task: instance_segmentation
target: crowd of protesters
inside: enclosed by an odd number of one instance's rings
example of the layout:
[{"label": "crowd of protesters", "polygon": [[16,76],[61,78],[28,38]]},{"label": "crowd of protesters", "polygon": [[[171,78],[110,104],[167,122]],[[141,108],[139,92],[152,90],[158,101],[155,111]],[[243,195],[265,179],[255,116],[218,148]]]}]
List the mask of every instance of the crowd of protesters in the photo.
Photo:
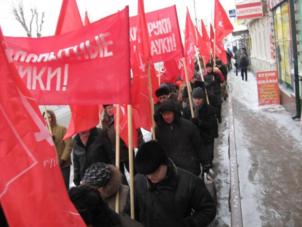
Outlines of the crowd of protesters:
[{"label": "crowd of protesters", "polygon": [[[221,110],[222,102],[227,99],[226,83],[229,67],[216,58],[216,61],[205,64],[205,68],[201,75],[199,68],[195,67],[194,77],[188,87],[181,80],[174,84],[161,84],[156,91],[157,102],[154,107],[154,119],[156,123],[155,134],[156,140],[144,141],[143,136],[139,133],[139,147],[134,159],[134,201],[135,221],[129,217],[131,211],[129,186],[126,174],[129,169],[128,149],[125,142],[120,138],[120,168],[115,167],[115,134],[113,105],[105,105],[100,125],[79,133],[71,140],[62,140],[67,129],[57,124],[55,113],[49,110],[43,114],[51,130],[63,176],[71,199],[86,224],[93,227],[108,226],[183,227],[208,226],[216,216],[216,206],[215,195],[209,192],[204,180],[205,174],[210,175],[213,171],[214,149],[214,142],[218,136],[218,127],[222,120]],[[75,186],[69,189],[71,155],[73,162],[73,182]],[[193,107],[190,106],[189,91],[191,94]],[[119,204],[116,212],[116,198],[117,194]]]},{"label": "crowd of protesters", "polygon": [[[218,127],[222,120],[221,110],[222,102],[227,99],[226,83],[229,67],[216,58],[216,61],[207,63],[201,77],[199,67],[195,67],[194,77],[188,87],[181,80],[174,84],[161,84],[156,91],[157,101],[154,106],[155,134],[156,140],[144,141],[141,133],[139,133],[139,147],[134,159],[135,176],[134,181],[134,201],[135,221],[129,218],[131,211],[130,205],[129,186],[126,174],[129,170],[128,149],[122,138],[120,142],[120,150],[121,156],[119,169],[114,166],[115,142],[114,113],[112,105],[105,105],[100,126],[80,133],[73,138],[73,145],[74,183],[76,187],[71,188],[69,192],[73,202],[88,226],[123,226],[170,227],[208,226],[213,220],[216,214],[216,206],[215,195],[211,194],[205,184],[204,175],[213,173],[214,147],[214,142],[218,136]],[[116,213],[115,202],[117,193],[119,195],[118,212]],[[191,109],[188,90],[191,94],[193,105]]]}]

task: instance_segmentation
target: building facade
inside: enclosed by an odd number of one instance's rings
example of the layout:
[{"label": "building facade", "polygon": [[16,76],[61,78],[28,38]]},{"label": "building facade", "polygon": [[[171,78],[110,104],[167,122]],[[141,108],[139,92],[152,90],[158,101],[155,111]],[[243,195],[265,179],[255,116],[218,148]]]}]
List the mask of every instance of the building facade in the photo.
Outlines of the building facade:
[{"label": "building facade", "polygon": [[[248,21],[248,26],[251,39],[251,69],[255,72],[259,71],[274,70],[278,71],[279,84],[281,95],[281,104],[290,112],[294,114],[296,111],[297,103],[295,97],[295,86],[294,63],[293,46],[290,5],[289,0],[268,0],[263,2],[264,15],[260,18]],[[298,52],[298,66],[299,74],[302,75],[302,0],[297,0],[295,6],[296,32]],[[301,97],[301,82],[300,84],[300,99]]]}]

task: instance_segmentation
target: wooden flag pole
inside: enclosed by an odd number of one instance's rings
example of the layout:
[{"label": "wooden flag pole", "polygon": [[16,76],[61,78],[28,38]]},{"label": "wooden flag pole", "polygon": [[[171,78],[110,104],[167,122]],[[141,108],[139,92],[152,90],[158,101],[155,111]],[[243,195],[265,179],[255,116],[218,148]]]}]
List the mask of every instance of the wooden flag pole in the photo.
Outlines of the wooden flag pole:
[{"label": "wooden flag pole", "polygon": [[149,94],[150,104],[151,112],[152,128],[151,127],[152,139],[154,140],[156,139],[155,134],[155,123],[153,115],[154,117],[154,103],[152,91],[153,91],[152,87],[151,70],[151,64],[152,63],[148,62],[147,70],[148,76],[148,82]]},{"label": "wooden flag pole", "polygon": [[186,63],[184,58],[182,58],[184,68],[185,76],[186,83],[188,95],[190,108],[191,113],[191,117],[194,118],[195,116],[193,108],[192,94],[191,93],[192,91],[190,82],[188,77],[188,73]]},{"label": "wooden flag pole", "polygon": [[[118,171],[119,171],[120,167],[120,105],[118,105],[120,104],[116,105],[116,109],[115,130],[115,165]],[[118,191],[115,198],[115,209],[116,213],[119,213],[120,202],[120,198],[119,191]]]},{"label": "wooden flag pole", "polygon": [[[202,70],[201,65],[201,64],[197,49],[195,46],[195,51],[198,64],[199,68],[200,76],[201,77],[201,81],[204,82],[204,78],[203,73],[204,67]],[[210,104],[208,95],[207,90],[205,87],[204,91],[205,89],[206,100],[207,104]]]},{"label": "wooden flag pole", "polygon": [[134,200],[134,165],[133,146],[133,137],[132,118],[132,106],[130,105],[127,106],[128,122],[128,147],[129,165],[129,170],[130,180],[129,184],[130,188],[130,213],[131,219],[135,219]]}]

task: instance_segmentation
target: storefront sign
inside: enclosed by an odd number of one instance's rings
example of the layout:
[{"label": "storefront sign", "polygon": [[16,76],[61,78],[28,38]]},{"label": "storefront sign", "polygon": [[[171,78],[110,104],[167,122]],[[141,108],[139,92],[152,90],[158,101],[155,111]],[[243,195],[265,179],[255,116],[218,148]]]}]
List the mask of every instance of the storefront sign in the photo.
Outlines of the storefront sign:
[{"label": "storefront sign", "polygon": [[236,10],[235,9],[231,9],[230,11],[229,9],[229,17],[231,18],[235,18],[236,16]]},{"label": "storefront sign", "polygon": [[268,5],[270,9],[272,9],[282,2],[286,0],[268,0]]},{"label": "storefront sign", "polygon": [[245,19],[251,19],[258,18],[263,16],[263,8],[262,1],[260,0],[249,0],[251,1],[237,2],[236,5],[236,10],[237,18],[238,20]]},{"label": "storefront sign", "polygon": [[264,71],[262,72],[257,72],[257,77],[258,97],[258,103],[259,105],[263,105],[280,104],[280,98],[277,73],[276,71]]}]

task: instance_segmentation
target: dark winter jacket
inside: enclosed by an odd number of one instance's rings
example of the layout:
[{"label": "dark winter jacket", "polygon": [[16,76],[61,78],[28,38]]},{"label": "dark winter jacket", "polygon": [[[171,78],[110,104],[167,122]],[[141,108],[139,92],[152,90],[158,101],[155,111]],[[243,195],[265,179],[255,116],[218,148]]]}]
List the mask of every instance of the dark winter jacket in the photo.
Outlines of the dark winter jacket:
[{"label": "dark winter jacket", "polygon": [[220,78],[216,73],[212,72],[213,73],[209,73],[204,76],[205,84],[207,91],[209,95],[214,95],[218,98],[221,99],[221,87],[220,85],[222,82]]},{"label": "dark winter jacket", "polygon": [[[213,143],[218,131],[218,125],[217,120],[216,109],[210,105],[204,104],[197,110],[197,115],[195,120],[194,118],[193,122],[198,128],[201,136],[205,144]],[[189,120],[193,120],[191,119],[190,109],[187,107],[184,111],[184,117]]]},{"label": "dark winter jacket", "polygon": [[204,227],[208,225],[215,216],[216,210],[215,204],[207,190],[202,180],[196,176],[180,168],[178,168],[171,162],[169,162],[167,175],[165,179],[156,184],[152,184],[145,176],[138,174],[135,179],[135,210],[137,220],[143,223],[145,227]]},{"label": "dark winter jacket", "polygon": [[[113,116],[111,117],[104,113],[104,116],[102,120],[102,128],[109,139],[111,143],[113,149],[115,150],[115,146],[116,140],[115,142],[116,136],[114,122],[114,118]],[[120,139],[120,161],[123,162],[128,162],[128,148],[122,139]]]},{"label": "dark winter jacket", "polygon": [[244,69],[246,69],[249,65],[249,59],[247,55],[248,54],[243,54],[240,56],[239,63],[239,68]]},{"label": "dark winter jacket", "polygon": [[172,159],[175,164],[179,167],[189,171],[196,175],[200,175],[200,166],[203,162],[202,157],[203,157],[202,152],[204,152],[204,147],[202,139],[199,134],[198,128],[190,121],[181,117],[179,112],[175,108],[174,112],[175,120],[170,124],[165,123],[161,115],[159,115],[159,119],[156,119],[157,126],[155,130],[157,140],[167,153],[167,156]]},{"label": "dark winter jacket", "polygon": [[84,175],[86,169],[93,163],[98,162],[102,162],[110,164],[114,163],[114,154],[111,145],[107,136],[102,130],[97,128],[93,128],[90,133],[88,141],[86,146],[84,146],[78,134],[74,139],[73,155],[74,173],[74,181],[75,185],[79,185],[81,180]]}]

